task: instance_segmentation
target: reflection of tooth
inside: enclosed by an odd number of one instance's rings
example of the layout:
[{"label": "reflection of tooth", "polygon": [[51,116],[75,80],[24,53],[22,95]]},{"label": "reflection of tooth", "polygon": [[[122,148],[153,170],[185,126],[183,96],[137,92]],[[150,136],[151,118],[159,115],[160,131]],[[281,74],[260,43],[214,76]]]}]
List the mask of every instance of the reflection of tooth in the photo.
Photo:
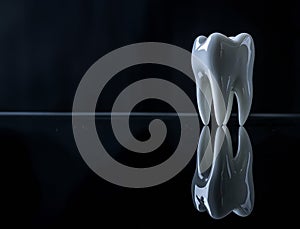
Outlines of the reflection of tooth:
[{"label": "reflection of tooth", "polygon": [[[239,142],[237,155],[233,158],[233,152],[230,134],[226,126],[218,127],[214,134],[210,134],[209,127],[205,126],[201,133],[197,153],[197,164],[192,184],[192,195],[195,206],[201,212],[207,210],[211,217],[218,219],[224,217],[233,211],[236,214],[240,216],[247,216],[252,212],[254,201],[254,188],[252,174],[252,149],[250,140],[246,130],[242,127],[239,128]],[[212,140],[214,136],[216,140]]]},{"label": "reflection of tooth", "polygon": [[254,55],[254,46],[253,41],[250,35],[245,33],[240,34],[235,37],[227,37],[219,33],[213,33],[207,38],[201,35],[195,40],[192,52],[192,67],[195,75],[197,87],[197,97],[199,110],[202,121],[206,126],[209,122],[212,100],[216,119],[218,125],[227,124],[231,112],[233,97],[234,93],[237,98],[239,110],[239,124],[243,126],[249,114],[252,101],[253,91],[252,75],[253,71]]}]

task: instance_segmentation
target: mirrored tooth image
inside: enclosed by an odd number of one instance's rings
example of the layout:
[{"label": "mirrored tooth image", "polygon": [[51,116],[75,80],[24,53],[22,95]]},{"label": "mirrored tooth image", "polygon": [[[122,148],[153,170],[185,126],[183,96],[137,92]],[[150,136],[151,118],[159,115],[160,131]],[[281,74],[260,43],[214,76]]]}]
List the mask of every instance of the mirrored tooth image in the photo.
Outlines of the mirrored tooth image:
[{"label": "mirrored tooth image", "polygon": [[193,202],[197,210],[201,212],[207,211],[212,218],[220,219],[232,212],[243,217],[248,216],[252,211],[254,203],[254,187],[252,173],[252,148],[250,139],[244,127],[239,127],[238,136],[238,150],[234,157],[230,132],[226,126],[218,127],[210,131],[209,127],[205,126],[201,132],[200,138],[197,151],[197,157],[196,168],[192,184],[192,196]]}]

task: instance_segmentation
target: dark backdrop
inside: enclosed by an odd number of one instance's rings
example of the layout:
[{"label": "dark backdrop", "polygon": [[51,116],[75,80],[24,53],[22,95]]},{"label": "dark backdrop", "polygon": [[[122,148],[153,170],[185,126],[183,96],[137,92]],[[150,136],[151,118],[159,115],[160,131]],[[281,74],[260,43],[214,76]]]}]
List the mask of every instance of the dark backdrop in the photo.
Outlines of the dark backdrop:
[{"label": "dark backdrop", "polygon": [[[254,71],[254,96],[252,112],[289,113],[300,112],[300,105],[299,101],[300,93],[299,65],[300,39],[299,3],[286,1],[278,3],[266,4],[261,1],[257,2],[225,1],[186,1],[174,2],[145,0],[141,1],[99,1],[93,0],[45,1],[28,1],[0,0],[0,111],[71,111],[72,101],[78,84],[83,75],[96,60],[114,49],[136,42],[153,41],[170,43],[191,50],[194,39],[199,35],[207,35],[217,31],[229,36],[244,32],[250,33],[254,38],[256,50],[256,55]],[[157,66],[150,65],[142,67],[134,67],[126,70],[117,75],[116,84],[111,84],[104,94],[103,101],[98,107],[98,111],[108,111],[116,93],[129,83],[140,78],[153,77],[153,75],[173,81],[186,90],[195,103],[195,85],[174,70]],[[159,103],[156,109],[164,111],[164,104]],[[148,105],[140,106],[141,110],[151,110]]]}]

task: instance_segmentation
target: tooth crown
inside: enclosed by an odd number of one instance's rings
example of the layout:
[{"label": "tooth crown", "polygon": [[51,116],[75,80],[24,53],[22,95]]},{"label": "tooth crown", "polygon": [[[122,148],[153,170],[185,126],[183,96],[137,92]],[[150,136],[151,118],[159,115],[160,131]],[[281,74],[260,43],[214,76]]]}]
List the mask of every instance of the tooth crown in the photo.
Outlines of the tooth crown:
[{"label": "tooth crown", "polygon": [[249,115],[253,94],[253,85],[252,81],[254,58],[254,44],[250,35],[245,33],[240,34],[234,37],[227,37],[219,33],[213,33],[207,38],[204,36],[199,36],[194,43],[192,53],[192,66],[196,80],[197,88],[197,98],[201,119],[206,126],[209,122],[212,102],[216,119],[218,125],[226,125],[230,116],[233,98],[234,93],[238,99],[239,113],[239,124],[243,125]]},{"label": "tooth crown", "polygon": [[239,139],[238,152],[234,158],[233,153],[231,139],[229,131],[226,126],[218,127],[215,133],[210,134],[209,127],[207,126],[202,130],[199,142],[197,154],[197,163],[192,185],[192,195],[194,204],[197,209],[202,212],[207,210],[211,217],[218,219],[222,218],[232,212],[240,216],[247,216],[251,213],[254,203],[254,188],[252,174],[252,149],[250,140],[246,130],[241,126],[239,130]]}]

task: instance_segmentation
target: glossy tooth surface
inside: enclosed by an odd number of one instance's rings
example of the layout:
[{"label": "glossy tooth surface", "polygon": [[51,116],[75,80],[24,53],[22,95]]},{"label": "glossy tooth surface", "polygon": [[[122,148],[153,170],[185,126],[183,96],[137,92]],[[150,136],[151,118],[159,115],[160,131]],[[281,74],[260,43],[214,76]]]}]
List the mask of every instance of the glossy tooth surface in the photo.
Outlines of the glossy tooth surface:
[{"label": "glossy tooth surface", "polygon": [[238,146],[237,156],[233,157],[233,153],[230,133],[226,126],[220,127],[210,133],[209,127],[205,126],[201,133],[197,153],[197,161],[196,168],[192,184],[192,194],[193,202],[197,210],[202,212],[207,210],[211,217],[218,219],[222,218],[232,212],[240,216],[248,216],[252,211],[254,203],[254,188],[252,174],[252,149],[250,140],[246,131],[243,127],[239,127]]},{"label": "glossy tooth surface", "polygon": [[240,34],[234,37],[227,37],[219,33],[213,33],[207,38],[204,36],[199,36],[194,43],[192,53],[192,66],[194,74],[196,78],[198,107],[202,121],[206,126],[209,123],[212,105],[214,110],[216,121],[219,126],[226,125],[230,117],[233,99],[233,96],[236,95],[239,111],[239,124],[243,126],[249,114],[251,106],[253,94],[253,82],[252,82],[254,58],[254,44],[250,35],[245,33]]}]

